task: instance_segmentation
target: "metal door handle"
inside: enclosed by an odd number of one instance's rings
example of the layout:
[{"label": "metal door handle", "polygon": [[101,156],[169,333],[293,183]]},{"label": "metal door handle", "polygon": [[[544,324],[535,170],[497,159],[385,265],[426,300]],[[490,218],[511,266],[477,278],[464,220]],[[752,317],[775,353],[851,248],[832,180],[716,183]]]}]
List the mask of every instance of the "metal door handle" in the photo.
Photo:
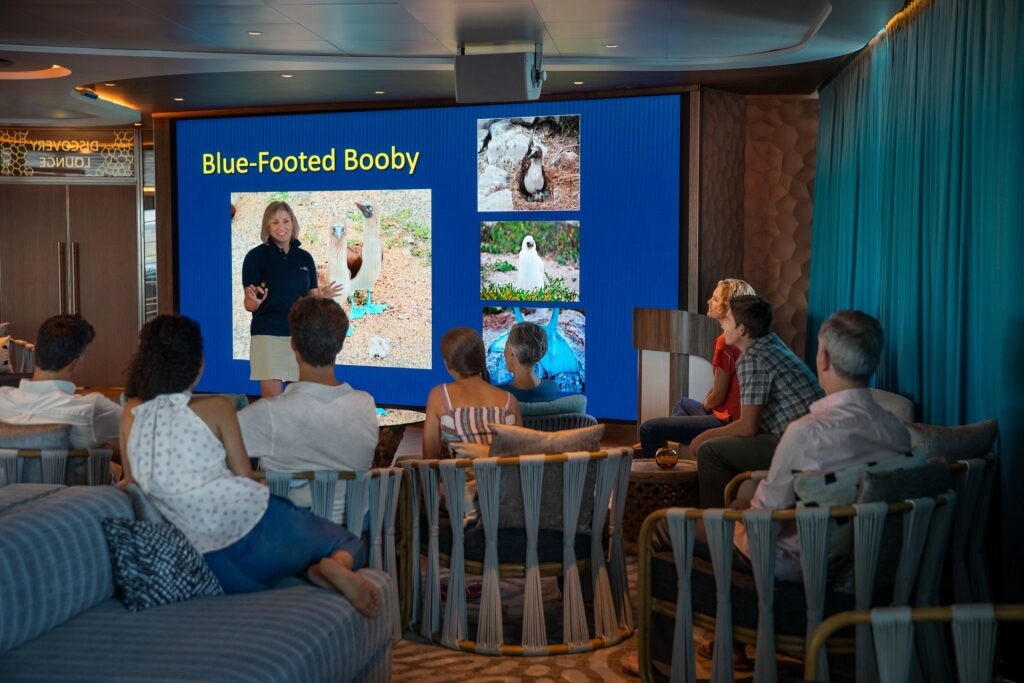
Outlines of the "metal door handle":
[{"label": "metal door handle", "polygon": [[81,315],[80,298],[80,280],[79,257],[79,242],[73,242],[72,263],[72,289],[73,313]]},{"label": "metal door handle", "polygon": [[67,267],[66,256],[66,242],[58,242],[58,311],[62,316],[65,312],[65,306],[67,291],[66,271]]}]

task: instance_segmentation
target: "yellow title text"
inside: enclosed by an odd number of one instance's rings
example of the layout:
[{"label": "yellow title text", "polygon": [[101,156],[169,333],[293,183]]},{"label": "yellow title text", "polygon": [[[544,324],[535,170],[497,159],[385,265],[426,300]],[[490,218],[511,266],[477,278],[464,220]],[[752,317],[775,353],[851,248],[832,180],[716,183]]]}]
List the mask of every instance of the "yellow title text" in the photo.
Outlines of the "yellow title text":
[{"label": "yellow title text", "polygon": [[[268,151],[258,152],[255,158],[223,155],[219,152],[201,154],[201,166],[203,175],[221,175],[257,173],[306,173],[335,172],[338,168],[337,161],[338,157],[337,150],[332,147],[327,153],[318,154],[275,155]],[[420,152],[410,153],[391,146],[390,151],[366,152],[351,148],[344,149],[341,154],[342,170],[347,171],[405,171],[410,175],[414,174],[420,158]]]}]

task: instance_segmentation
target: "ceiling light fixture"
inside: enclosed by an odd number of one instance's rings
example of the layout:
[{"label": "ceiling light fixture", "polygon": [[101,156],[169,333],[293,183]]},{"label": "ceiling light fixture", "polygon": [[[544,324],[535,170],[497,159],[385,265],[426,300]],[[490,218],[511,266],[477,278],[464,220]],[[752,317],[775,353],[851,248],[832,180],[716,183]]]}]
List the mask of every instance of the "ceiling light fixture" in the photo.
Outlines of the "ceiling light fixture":
[{"label": "ceiling light fixture", "polygon": [[106,87],[115,87],[116,85],[116,83],[111,82],[107,82],[102,84]]},{"label": "ceiling light fixture", "polygon": [[609,44],[605,44],[605,48],[612,49],[619,48],[618,44],[612,43],[607,43]]},{"label": "ceiling light fixture", "polygon": [[141,122],[136,122],[135,121],[134,126],[139,127],[143,126]]},{"label": "ceiling light fixture", "polygon": [[262,35],[262,31],[249,31],[246,33],[250,36],[257,37]]},{"label": "ceiling light fixture", "polygon": [[172,99],[176,102],[183,102],[184,100],[185,99],[180,97],[176,97]]},{"label": "ceiling light fixture", "polygon": [[67,76],[71,74],[71,70],[65,67],[55,64],[49,68],[29,70],[11,71],[0,71],[0,80],[28,80],[58,78]]},{"label": "ceiling light fixture", "polygon": [[583,85],[584,83],[584,81],[574,81],[574,85]]},{"label": "ceiling light fixture", "polygon": [[385,93],[385,91],[381,90],[376,90],[375,93],[377,95],[384,95]]},{"label": "ceiling light fixture", "polygon": [[286,79],[293,78],[293,74],[281,74],[281,77]]}]

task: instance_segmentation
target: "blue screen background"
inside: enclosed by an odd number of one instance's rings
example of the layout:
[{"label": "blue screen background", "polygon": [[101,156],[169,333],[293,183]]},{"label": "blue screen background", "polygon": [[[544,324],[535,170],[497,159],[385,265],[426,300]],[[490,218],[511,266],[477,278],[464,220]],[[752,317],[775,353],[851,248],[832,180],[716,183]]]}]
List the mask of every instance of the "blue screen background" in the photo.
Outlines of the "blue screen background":
[{"label": "blue screen background", "polygon": [[[586,391],[589,413],[602,418],[636,420],[636,352],[632,347],[632,313],[633,307],[678,308],[680,95],[614,99],[376,111],[277,115],[182,120],[177,122],[178,279],[180,312],[199,321],[205,338],[206,370],[197,390],[258,394],[258,384],[249,380],[249,362],[231,359],[231,291],[242,284],[231,281],[231,224],[227,207],[231,192],[431,188],[432,193],[433,369],[427,370],[342,366],[338,378],[371,393],[379,404],[422,406],[432,386],[450,380],[440,357],[440,337],[453,326],[481,327],[482,307],[502,303],[480,301],[480,222],[499,220],[578,220],[580,224],[580,301],[570,305],[586,312]],[[477,119],[580,114],[580,211],[477,212]],[[336,147],[339,167],[332,173],[249,173],[245,175],[202,175],[202,153],[255,158],[260,150],[276,155],[320,154]],[[342,155],[346,147],[368,152],[390,151],[391,146],[421,154],[414,176],[402,171],[344,171]]]}]

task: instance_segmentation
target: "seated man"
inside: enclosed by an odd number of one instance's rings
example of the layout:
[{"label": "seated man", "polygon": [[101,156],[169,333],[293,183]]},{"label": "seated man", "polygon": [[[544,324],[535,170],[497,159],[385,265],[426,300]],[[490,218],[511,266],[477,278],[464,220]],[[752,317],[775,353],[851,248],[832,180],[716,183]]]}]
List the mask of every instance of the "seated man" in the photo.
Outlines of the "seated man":
[{"label": "seated man", "polygon": [[[874,401],[868,384],[879,363],[883,340],[882,328],[875,318],[859,311],[839,311],[823,323],[818,335],[819,345],[816,361],[818,377],[827,397],[810,404],[810,413],[790,423],[776,449],[767,478],[759,483],[749,504],[738,502],[735,508],[784,509],[795,506],[794,474],[803,471],[835,471],[901,456],[911,449],[909,430],[896,416],[882,408]],[[799,542],[795,523],[788,523],[780,530],[777,542],[776,576],[787,580],[800,581]],[[747,541],[742,525],[737,525],[734,540],[737,549],[749,557]]]},{"label": "seated man", "polygon": [[823,396],[822,390],[809,368],[771,331],[773,311],[767,300],[758,296],[739,296],[731,299],[730,309],[721,321],[726,344],[737,347],[743,352],[735,366],[740,390],[740,418],[724,426],[706,431],[691,440],[690,451],[697,459],[701,508],[711,508],[724,506],[724,487],[739,472],[769,468],[779,439],[790,422],[806,414],[811,403]]},{"label": "seated man", "polygon": [[[750,502],[736,501],[733,508],[783,509],[795,506],[794,474],[803,471],[839,470],[901,456],[910,449],[910,436],[906,427],[896,416],[880,407],[873,399],[868,383],[879,363],[883,342],[882,328],[875,318],[859,311],[839,311],[824,322],[818,334],[819,347],[816,359],[817,374],[827,396],[811,404],[809,413],[791,422],[779,442],[767,478],[760,482]],[[778,580],[801,581],[799,538],[795,523],[786,523],[777,536],[775,573]],[[752,574],[748,540],[743,523],[737,523],[734,529],[734,570]],[[656,528],[652,544],[655,552],[672,549],[666,522],[661,521]],[[703,524],[697,522],[694,554],[710,561]],[[734,652],[734,663],[741,664],[746,657],[738,645]],[[706,644],[698,652],[706,654],[711,651]],[[665,651],[665,643],[659,643],[659,650]]]},{"label": "seated man", "polygon": [[77,394],[73,376],[81,365],[86,349],[95,337],[95,330],[86,320],[76,315],[58,315],[43,321],[37,333],[35,368],[31,380],[21,380],[19,387],[0,387],[0,421],[23,425],[55,423],[70,424],[70,443],[72,448],[92,448],[118,444],[122,407],[98,393]]},{"label": "seated man", "polygon": [[[335,379],[335,358],[342,348],[348,329],[348,319],[341,307],[330,298],[305,297],[296,302],[289,314],[291,342],[299,367],[299,381],[289,384],[283,394],[258,401],[239,412],[238,417],[247,454],[260,459],[261,469],[281,471],[334,470],[363,471],[370,469],[378,439],[378,429],[375,403],[372,396]],[[311,506],[310,488],[306,482],[294,482],[289,497],[298,506]],[[340,481],[334,499],[332,521],[342,522],[344,510],[344,485]]]}]

